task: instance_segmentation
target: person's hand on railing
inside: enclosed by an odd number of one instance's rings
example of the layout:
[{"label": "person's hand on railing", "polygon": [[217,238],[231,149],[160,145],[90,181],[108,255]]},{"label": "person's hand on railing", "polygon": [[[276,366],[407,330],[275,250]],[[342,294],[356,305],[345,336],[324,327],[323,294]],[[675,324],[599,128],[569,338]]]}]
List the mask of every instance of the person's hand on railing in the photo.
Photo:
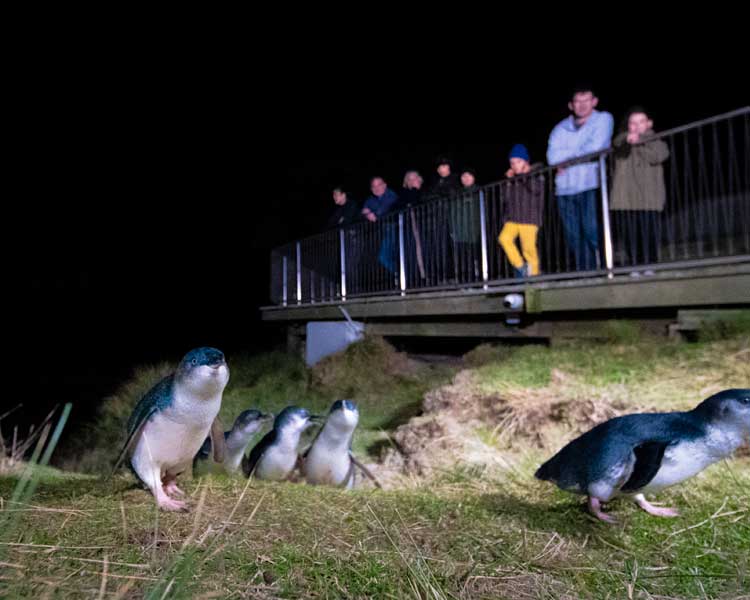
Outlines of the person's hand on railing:
[{"label": "person's hand on railing", "polygon": [[366,208],[361,211],[365,218],[371,222],[376,222],[377,220],[377,216],[370,209]]},{"label": "person's hand on railing", "polygon": [[513,170],[509,168],[506,172],[505,175],[507,178],[512,178],[514,175],[515,174]]}]

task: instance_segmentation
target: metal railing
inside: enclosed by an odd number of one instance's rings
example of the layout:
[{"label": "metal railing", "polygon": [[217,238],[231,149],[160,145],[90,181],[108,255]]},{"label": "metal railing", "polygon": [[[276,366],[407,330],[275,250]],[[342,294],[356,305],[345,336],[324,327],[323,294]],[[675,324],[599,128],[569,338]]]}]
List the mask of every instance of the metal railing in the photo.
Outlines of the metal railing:
[{"label": "metal railing", "polygon": [[[539,278],[583,277],[623,271],[644,275],[669,263],[750,254],[750,106],[658,134],[646,141],[620,150],[612,148],[480,187],[474,192],[428,200],[372,222],[365,221],[329,231],[274,249],[271,258],[271,299],[275,304],[288,305],[343,300],[347,298],[442,289],[471,288],[518,280],[518,273],[498,239],[506,222],[537,193],[538,214],[523,215],[540,223],[535,243]],[[587,227],[568,216],[565,199],[555,196],[555,179],[561,169],[582,168],[595,170],[600,182],[590,206]],[[627,168],[648,161],[649,181],[642,181]],[[520,243],[517,250],[524,263],[534,262]]]}]

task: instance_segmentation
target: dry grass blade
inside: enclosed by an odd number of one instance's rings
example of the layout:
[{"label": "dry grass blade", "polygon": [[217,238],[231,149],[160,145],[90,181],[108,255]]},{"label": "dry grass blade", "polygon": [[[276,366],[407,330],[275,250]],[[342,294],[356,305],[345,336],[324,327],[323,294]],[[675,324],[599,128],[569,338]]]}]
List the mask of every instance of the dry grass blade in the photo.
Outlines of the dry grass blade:
[{"label": "dry grass blade", "polygon": [[108,563],[108,556],[105,552],[103,563],[102,576],[101,584],[99,590],[99,594],[98,599],[100,600],[104,597],[106,590],[107,576],[109,564]]}]

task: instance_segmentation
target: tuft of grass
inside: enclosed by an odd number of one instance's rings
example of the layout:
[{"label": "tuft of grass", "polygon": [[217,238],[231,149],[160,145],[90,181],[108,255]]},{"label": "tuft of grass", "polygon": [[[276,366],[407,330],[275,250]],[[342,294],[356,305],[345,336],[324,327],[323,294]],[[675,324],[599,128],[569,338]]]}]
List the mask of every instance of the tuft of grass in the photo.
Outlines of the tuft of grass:
[{"label": "tuft of grass", "polygon": [[641,328],[637,322],[626,320],[610,320],[605,322],[603,326],[605,335],[606,342],[610,344],[637,344],[650,336]]},{"label": "tuft of grass", "polygon": [[741,336],[750,336],[750,310],[739,310],[713,319],[707,320],[701,323],[696,335],[697,341],[706,342],[731,339]]}]

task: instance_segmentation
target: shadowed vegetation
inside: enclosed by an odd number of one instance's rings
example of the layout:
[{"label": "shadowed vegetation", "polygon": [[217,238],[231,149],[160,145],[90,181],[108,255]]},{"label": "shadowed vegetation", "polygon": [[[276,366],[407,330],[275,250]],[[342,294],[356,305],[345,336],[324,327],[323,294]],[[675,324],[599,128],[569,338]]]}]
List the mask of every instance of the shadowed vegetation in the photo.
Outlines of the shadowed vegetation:
[{"label": "shadowed vegetation", "polygon": [[[15,518],[16,527],[0,532],[0,596],[19,598],[299,598],[739,598],[750,589],[750,457],[745,449],[735,460],[719,462],[688,482],[659,494],[658,500],[680,508],[680,518],[664,520],[647,515],[626,501],[612,502],[611,512],[620,522],[613,527],[596,521],[585,513],[581,499],[533,478],[534,469],[581,426],[569,413],[579,402],[623,412],[645,409],[664,410],[690,408],[710,393],[728,387],[747,387],[750,380],[750,341],[742,335],[694,344],[671,344],[651,339],[557,347],[480,347],[467,358],[463,373],[417,363],[378,340],[368,340],[308,371],[301,362],[282,354],[228,358],[232,376],[221,415],[226,425],[243,409],[254,407],[275,411],[292,402],[322,412],[336,399],[349,396],[359,403],[362,415],[354,449],[363,456],[376,442],[422,411],[459,423],[470,440],[455,440],[425,455],[451,454],[453,462],[427,474],[392,479],[388,490],[357,489],[351,492],[291,483],[274,484],[216,475],[183,481],[193,510],[190,514],[157,513],[152,498],[136,487],[126,471],[109,481],[50,469],[39,470],[40,482],[33,497],[10,503],[19,475],[0,477],[1,514]],[[131,406],[169,367],[144,368],[114,396],[105,400],[85,445],[65,447],[60,464],[96,473],[109,465]],[[464,460],[457,445],[470,442],[487,449],[486,454],[472,449],[472,461]],[[516,428],[519,423],[538,431],[540,439]],[[486,457],[503,458],[499,469]]]}]

